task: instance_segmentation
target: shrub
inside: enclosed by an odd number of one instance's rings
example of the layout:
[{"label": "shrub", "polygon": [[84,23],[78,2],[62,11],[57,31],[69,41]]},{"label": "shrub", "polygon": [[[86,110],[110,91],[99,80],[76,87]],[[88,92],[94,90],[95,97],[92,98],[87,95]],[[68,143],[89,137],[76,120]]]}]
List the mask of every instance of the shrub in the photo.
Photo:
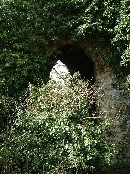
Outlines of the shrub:
[{"label": "shrub", "polygon": [[30,94],[27,100],[20,106],[18,106],[17,118],[12,128],[12,132],[9,139],[10,163],[10,168],[12,172],[19,173],[19,170],[22,174],[27,173],[51,173],[55,172],[64,173],[73,173],[80,172],[80,170],[85,170],[89,167],[97,168],[111,163],[114,152],[114,146],[108,142],[105,141],[103,135],[107,128],[107,124],[98,124],[89,113],[89,104],[94,98],[95,92],[89,87],[89,83],[85,82],[78,78],[76,74],[72,77],[68,77],[65,81],[65,85],[64,87],[54,81],[50,81],[42,87],[38,88],[35,87],[30,84],[29,88]]}]

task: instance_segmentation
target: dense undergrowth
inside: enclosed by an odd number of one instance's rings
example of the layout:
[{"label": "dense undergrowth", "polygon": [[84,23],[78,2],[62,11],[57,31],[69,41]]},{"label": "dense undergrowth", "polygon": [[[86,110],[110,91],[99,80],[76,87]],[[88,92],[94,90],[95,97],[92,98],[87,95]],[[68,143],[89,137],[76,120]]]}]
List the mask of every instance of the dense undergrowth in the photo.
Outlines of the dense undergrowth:
[{"label": "dense undergrowth", "polygon": [[53,81],[50,81],[38,89],[30,84],[29,89],[29,97],[22,103],[17,105],[17,112],[15,120],[11,126],[7,136],[4,137],[4,141],[1,148],[1,154],[2,172],[10,174],[27,173],[46,173],[66,174],[79,173],[95,173],[99,170],[103,169],[104,167],[113,163],[116,150],[115,145],[110,142],[105,140],[105,136],[109,126],[107,120],[100,120],[99,116],[93,115],[89,112],[89,108],[95,100],[96,92],[93,87],[89,88],[89,83],[77,78],[77,74],[73,74],[75,75],[66,79],[65,82],[65,87]]},{"label": "dense undergrowth", "polygon": [[[111,53],[107,59],[103,60],[108,65],[113,67],[118,75],[122,75],[127,78],[126,85],[129,89],[130,83],[130,38],[129,34],[130,16],[130,4],[129,0],[102,0],[104,1],[96,0],[53,0],[4,0],[0,2],[0,11],[1,15],[0,20],[1,51],[0,60],[0,115],[1,123],[0,121],[1,143],[5,142],[4,140],[10,136],[10,129],[15,125],[15,121],[17,119],[17,112],[16,103],[23,103],[26,99],[28,95],[27,89],[29,84],[30,83],[37,87],[48,82],[49,73],[57,58],[57,51],[50,51],[50,47],[61,43],[61,39],[69,35],[72,43],[79,39],[83,39],[87,36],[97,34],[102,38],[107,39],[111,52]],[[7,159],[14,155],[17,155],[13,149],[11,155],[8,149],[2,146],[1,152],[3,161],[5,161],[4,165],[7,166],[14,165],[15,162],[9,160],[9,165]],[[22,131],[16,135],[17,144],[20,146],[19,137],[22,136]],[[33,134],[27,133],[27,137]],[[16,164],[18,161],[18,157],[16,157]],[[28,147],[27,143],[24,150]],[[24,129],[28,127],[24,125]],[[23,159],[23,155],[19,160]],[[30,162],[25,161],[26,164]],[[28,116],[27,119],[31,119]],[[12,144],[14,143],[12,139]],[[65,125],[69,123],[65,123]],[[14,132],[16,133],[14,128]]]}]

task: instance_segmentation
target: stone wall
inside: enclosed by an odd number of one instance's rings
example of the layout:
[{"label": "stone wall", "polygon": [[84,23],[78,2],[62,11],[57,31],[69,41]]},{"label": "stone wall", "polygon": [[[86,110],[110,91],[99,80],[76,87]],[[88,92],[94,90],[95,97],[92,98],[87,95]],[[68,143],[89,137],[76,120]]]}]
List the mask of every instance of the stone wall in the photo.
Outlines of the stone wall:
[{"label": "stone wall", "polygon": [[[108,117],[111,121],[111,129],[107,137],[108,141],[110,141],[117,145],[118,150],[118,154],[116,155],[117,165],[118,166],[111,166],[109,170],[108,168],[105,172],[105,174],[129,174],[130,172],[130,90],[126,89],[124,82],[125,80],[115,75],[113,69],[109,67],[103,65],[103,58],[109,54],[109,48],[105,45],[101,46],[103,45],[97,44],[95,46],[95,42],[91,40],[90,42],[87,42],[80,44],[86,51],[95,63],[95,80],[98,93],[98,100],[97,98],[98,104],[98,109],[97,107],[98,116],[107,119]],[[95,47],[95,51],[88,51],[92,49],[90,48],[94,49]],[[96,37],[95,40],[96,42]]]},{"label": "stone wall", "polygon": [[79,42],[80,47],[82,47],[95,63],[95,80],[98,93],[98,97],[97,102],[99,99],[99,105],[97,109],[98,115],[102,117],[103,118],[107,118],[111,119],[111,127],[110,134],[107,141],[111,141],[117,145],[119,151],[116,157],[117,163],[118,165],[116,169],[112,168],[111,169],[111,173],[114,174],[125,174],[130,173],[130,119],[130,90],[126,89],[125,84],[125,80],[121,77],[117,77],[114,72],[112,68],[104,65],[103,59],[107,56],[108,56],[110,52],[109,47],[104,41],[102,42],[98,36],[94,38],[89,38],[83,42]]},{"label": "stone wall", "polygon": [[99,109],[99,115],[103,118],[107,118],[111,119],[111,129],[109,134],[108,135],[108,141],[113,141],[111,142],[115,143],[118,148],[118,153],[116,157],[117,163],[118,164],[117,169],[109,170],[109,173],[118,174],[120,173],[125,174],[129,171],[130,171],[130,90],[129,90],[125,88],[123,79],[119,78],[117,78],[111,68],[106,67],[102,72],[97,70],[96,83],[97,89],[99,92],[98,91]]}]

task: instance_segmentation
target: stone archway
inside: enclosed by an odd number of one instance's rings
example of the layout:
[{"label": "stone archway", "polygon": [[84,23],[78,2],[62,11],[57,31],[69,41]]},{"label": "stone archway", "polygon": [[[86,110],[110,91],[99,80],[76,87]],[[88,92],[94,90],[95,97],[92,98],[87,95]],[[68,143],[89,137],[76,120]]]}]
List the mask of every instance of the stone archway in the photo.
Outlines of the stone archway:
[{"label": "stone archway", "polygon": [[91,80],[93,77],[92,83],[95,82],[95,85],[97,92],[98,90],[97,99],[99,102],[96,113],[102,119],[107,119],[107,118],[111,119],[111,127],[110,131],[113,133],[107,138],[119,147],[120,151],[116,157],[118,162],[120,162],[127,166],[130,164],[128,156],[130,153],[130,148],[128,139],[130,130],[129,122],[130,112],[130,91],[124,88],[124,79],[117,77],[114,72],[113,68],[103,64],[103,60],[107,58],[111,53],[108,46],[104,43],[100,43],[97,38],[86,38],[86,40],[79,41],[73,45],[68,41],[64,41],[60,42],[57,46],[53,47],[52,50],[57,50],[60,52],[56,58],[66,65],[70,73],[72,74],[77,71],[79,71],[83,79],[87,80]]},{"label": "stone archway", "polygon": [[[84,50],[77,46],[69,44],[62,46],[57,49],[58,53],[57,58],[58,60],[56,64],[52,69],[51,74],[50,72],[50,77],[52,77],[52,75],[55,78],[51,78],[57,81],[62,81],[61,82],[61,84],[64,84],[63,79],[60,80],[60,74],[65,72],[61,70],[60,66],[65,66],[69,73],[72,75],[76,72],[79,72],[81,76],[82,79],[86,81],[89,81],[89,87],[94,84],[95,80],[95,64],[93,60],[88,56],[87,55]],[[94,117],[96,114],[96,102],[93,98],[93,102],[91,102],[89,109],[90,118],[93,114],[93,117],[95,118],[97,117]],[[58,62],[60,62],[64,64],[62,65],[58,64]],[[53,75],[52,74],[53,69],[55,70]],[[59,75],[59,78],[57,75],[57,78],[55,77],[54,76],[56,76],[56,74]],[[92,88],[91,89],[92,91]]]}]

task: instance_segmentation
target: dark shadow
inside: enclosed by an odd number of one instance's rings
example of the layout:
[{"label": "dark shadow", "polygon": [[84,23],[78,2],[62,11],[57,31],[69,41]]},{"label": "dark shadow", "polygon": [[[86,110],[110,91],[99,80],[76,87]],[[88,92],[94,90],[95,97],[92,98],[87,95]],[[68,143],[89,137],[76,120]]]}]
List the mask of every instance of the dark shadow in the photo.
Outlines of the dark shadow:
[{"label": "dark shadow", "polygon": [[93,84],[95,80],[94,75],[94,62],[87,56],[83,50],[75,46],[71,45],[66,45],[68,46],[64,46],[60,47],[58,51],[59,51],[58,59],[66,65],[71,75],[75,74],[74,73],[79,71],[80,74],[82,79],[87,80],[88,80]]},{"label": "dark shadow", "polygon": [[[81,76],[81,78],[85,80],[89,80],[89,84],[92,85],[93,85],[95,81],[94,68],[94,63],[85,53],[82,49],[72,45],[65,45],[67,46],[63,46],[58,49],[59,53],[57,59],[61,61],[62,63],[66,65],[71,75],[72,75],[76,72],[79,72]],[[89,110],[90,116],[95,115],[96,115],[96,102],[95,102],[90,106]]]}]

